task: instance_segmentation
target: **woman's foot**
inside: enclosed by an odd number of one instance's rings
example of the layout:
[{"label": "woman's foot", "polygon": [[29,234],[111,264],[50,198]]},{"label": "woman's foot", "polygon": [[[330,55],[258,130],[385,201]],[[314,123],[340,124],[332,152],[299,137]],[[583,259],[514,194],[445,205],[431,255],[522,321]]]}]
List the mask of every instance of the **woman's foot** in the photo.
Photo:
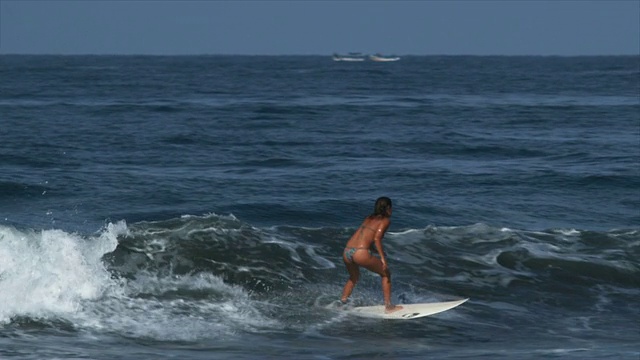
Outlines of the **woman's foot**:
[{"label": "woman's foot", "polygon": [[385,305],[385,313],[390,313],[401,310],[403,307],[401,306],[389,304],[390,305]]},{"label": "woman's foot", "polygon": [[341,299],[339,300],[335,300],[332,304],[333,307],[340,309],[346,309],[349,301]]}]

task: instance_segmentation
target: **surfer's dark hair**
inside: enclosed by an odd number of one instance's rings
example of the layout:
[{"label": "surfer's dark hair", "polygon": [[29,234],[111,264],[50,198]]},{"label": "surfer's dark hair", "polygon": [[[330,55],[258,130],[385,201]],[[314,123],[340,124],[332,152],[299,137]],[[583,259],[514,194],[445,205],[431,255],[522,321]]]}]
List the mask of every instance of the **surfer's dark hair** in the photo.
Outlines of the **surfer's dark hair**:
[{"label": "surfer's dark hair", "polygon": [[392,202],[390,198],[386,197],[382,196],[384,197],[380,197],[376,200],[373,213],[370,214],[369,217],[389,217],[389,215],[388,211],[392,206]]}]

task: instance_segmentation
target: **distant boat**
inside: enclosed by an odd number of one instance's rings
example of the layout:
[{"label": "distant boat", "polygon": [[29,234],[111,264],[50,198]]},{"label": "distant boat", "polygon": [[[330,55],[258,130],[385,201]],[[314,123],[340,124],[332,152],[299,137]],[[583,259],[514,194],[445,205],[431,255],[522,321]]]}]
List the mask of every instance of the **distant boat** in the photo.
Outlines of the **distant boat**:
[{"label": "distant boat", "polygon": [[379,54],[374,54],[376,55],[370,55],[369,57],[371,61],[378,62],[391,62],[400,60],[400,57],[386,57]]},{"label": "distant boat", "polygon": [[333,56],[333,60],[336,61],[341,61],[356,62],[365,61],[366,57],[367,56],[361,53],[353,53],[353,52],[346,55],[342,55],[334,53]]}]

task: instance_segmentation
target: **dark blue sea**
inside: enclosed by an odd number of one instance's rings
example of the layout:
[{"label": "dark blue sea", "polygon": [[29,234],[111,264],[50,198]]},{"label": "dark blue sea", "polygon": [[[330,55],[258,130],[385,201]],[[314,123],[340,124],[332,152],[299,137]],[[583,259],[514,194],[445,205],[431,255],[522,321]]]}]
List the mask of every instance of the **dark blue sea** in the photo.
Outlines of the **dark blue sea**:
[{"label": "dark blue sea", "polygon": [[[329,56],[35,56],[0,55],[0,359],[26,359],[632,359],[640,358],[640,57],[525,57],[407,56],[396,62],[333,62]],[[397,304],[471,299],[463,305],[431,317],[402,321],[357,318],[334,306],[348,277],[340,257],[345,243],[380,196],[389,196],[394,204],[392,223],[384,242],[393,278],[393,299]],[[379,276],[364,271],[349,306],[382,304]]]}]

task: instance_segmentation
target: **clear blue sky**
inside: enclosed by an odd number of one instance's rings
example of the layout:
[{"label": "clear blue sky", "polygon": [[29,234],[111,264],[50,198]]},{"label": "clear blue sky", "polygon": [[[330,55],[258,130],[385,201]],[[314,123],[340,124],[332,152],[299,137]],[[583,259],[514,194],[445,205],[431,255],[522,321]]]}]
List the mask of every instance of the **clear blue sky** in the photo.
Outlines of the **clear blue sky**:
[{"label": "clear blue sky", "polygon": [[501,1],[256,1],[96,1],[89,0],[58,1],[0,0],[0,54],[196,54],[310,54],[325,55],[333,53],[354,51],[367,53],[433,55],[636,55],[640,55],[640,0],[546,1],[505,0]]}]

